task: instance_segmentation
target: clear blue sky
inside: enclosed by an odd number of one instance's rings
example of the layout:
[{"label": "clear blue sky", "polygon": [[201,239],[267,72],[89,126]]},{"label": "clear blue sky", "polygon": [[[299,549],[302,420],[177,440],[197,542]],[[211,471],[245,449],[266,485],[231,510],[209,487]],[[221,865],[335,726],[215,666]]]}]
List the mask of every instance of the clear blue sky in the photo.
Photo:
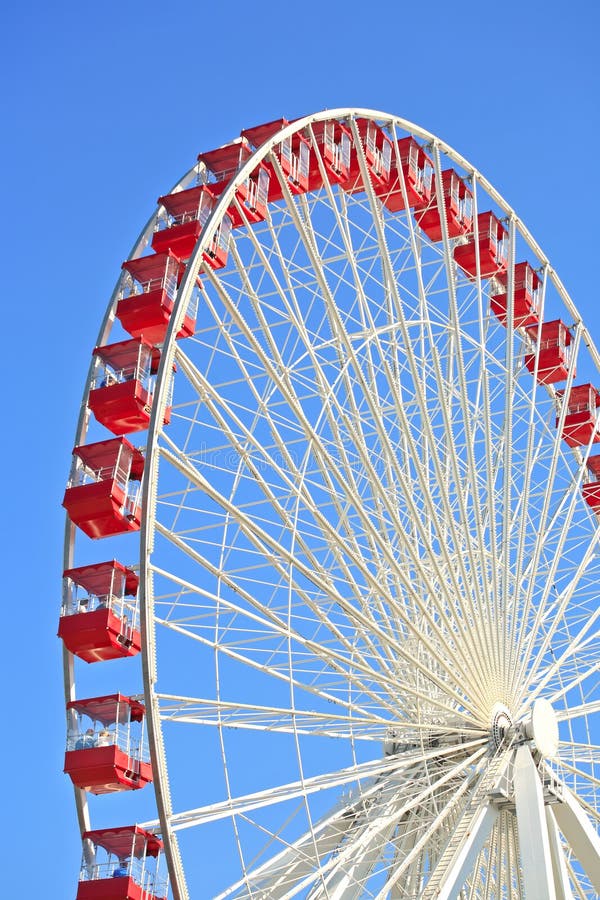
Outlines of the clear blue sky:
[{"label": "clear blue sky", "polygon": [[549,257],[589,326],[600,339],[597,256],[600,196],[597,169],[599,129],[598,4],[593,0],[507,0],[503,3],[382,0],[377,3],[243,3],[203,4],[193,0],[106,0],[102,2],[6,3],[0,17],[2,205],[1,240],[5,329],[3,367],[4,621],[4,646],[1,659],[4,694],[3,785],[4,826],[2,892],[60,900],[74,896],[80,855],[71,790],[62,770],[64,730],[60,645],[55,636],[59,609],[63,516],[61,503],[86,369],[101,317],[121,263],[156,201],[194,161],[197,153],[234,138],[242,128],[282,116],[291,118],[327,107],[365,106],[398,114],[441,136],[481,170],[515,208]]}]

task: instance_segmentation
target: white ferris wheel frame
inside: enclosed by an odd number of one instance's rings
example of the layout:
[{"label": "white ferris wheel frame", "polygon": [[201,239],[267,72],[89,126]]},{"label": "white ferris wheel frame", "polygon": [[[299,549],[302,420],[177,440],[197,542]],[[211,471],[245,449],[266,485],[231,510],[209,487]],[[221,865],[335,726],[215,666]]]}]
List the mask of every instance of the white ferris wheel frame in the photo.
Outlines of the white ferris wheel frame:
[{"label": "white ferris wheel frame", "polygon": [[[550,281],[575,326],[575,352],[583,343],[595,368],[600,372],[600,356],[572,301],[549,262],[518,217],[488,181],[452,148],[415,124],[383,112],[357,108],[341,108],[307,116],[283,128],[256,150],[231,180],[212,211],[186,267],[165,338],[149,425],[142,490],[143,519],[140,534],[140,611],[143,643],[142,664],[148,731],[160,830],[167,854],[171,884],[175,900],[187,900],[189,895],[175,832],[195,819],[192,811],[179,817],[171,806],[168,769],[156,690],[157,671],[151,561],[153,550],[158,479],[159,438],[175,365],[176,340],[202,265],[202,250],[213,238],[227,209],[235,202],[235,192],[262,160],[273,159],[271,151],[288,137],[319,122],[342,119],[352,130],[355,147],[361,148],[355,119],[372,120],[396,135],[396,128],[413,135],[431,148],[435,169],[435,183],[440,191],[441,153],[469,175],[475,196],[479,187],[491,198],[507,219],[512,254],[517,230],[543,268],[544,284]],[[538,768],[526,743],[516,744],[511,763],[505,754],[486,774],[476,768],[478,802],[453,843],[449,844],[422,895],[424,900],[456,897],[508,799],[503,785],[510,766],[519,832],[524,896],[528,899],[570,898],[569,865],[561,848],[560,828],[596,890],[600,895],[600,842],[582,805],[566,786],[560,786],[561,803],[546,806]],[[262,877],[274,896],[281,865],[295,866],[299,875],[304,871],[291,847],[263,865]],[[360,861],[348,865],[347,875],[332,876],[322,896],[343,897],[352,879],[360,877]],[[92,364],[88,373],[74,444],[84,443],[90,415],[87,404],[93,373]],[[114,322],[114,310],[122,282],[120,278],[99,331],[97,345],[105,344]],[[65,694],[68,700],[76,699],[74,658],[65,650],[64,659]],[[161,208],[146,223],[130,254],[130,259],[140,255],[152,236]],[[64,560],[65,570],[73,566],[76,528],[67,519]],[[85,793],[74,791],[81,831],[91,828]],[[324,824],[315,839],[315,855],[331,846],[331,825]],[[269,798],[258,793],[240,799],[240,809],[254,809]],[[449,241],[442,214],[444,264],[448,270],[453,266]],[[172,192],[186,188],[198,173],[198,166],[193,166],[174,187]],[[359,150],[359,161],[370,202],[376,203],[367,175],[364,154]],[[298,785],[298,796],[320,788],[319,779]],[[204,817],[227,815],[228,804],[203,810]],[[378,767],[369,766],[371,776],[388,772],[390,765],[384,758]],[[388,886],[394,898],[394,885],[406,870],[400,865]],[[409,862],[420,849],[414,841],[406,849]],[[509,257],[508,292],[510,297],[514,257]],[[385,239],[380,234],[380,255],[386,257]],[[438,197],[439,209],[445,209],[441,191]],[[339,785],[344,783],[345,775],[339,772]],[[340,823],[334,829],[339,843]],[[368,837],[362,849],[368,855]],[[574,376],[569,374],[568,390]]]}]

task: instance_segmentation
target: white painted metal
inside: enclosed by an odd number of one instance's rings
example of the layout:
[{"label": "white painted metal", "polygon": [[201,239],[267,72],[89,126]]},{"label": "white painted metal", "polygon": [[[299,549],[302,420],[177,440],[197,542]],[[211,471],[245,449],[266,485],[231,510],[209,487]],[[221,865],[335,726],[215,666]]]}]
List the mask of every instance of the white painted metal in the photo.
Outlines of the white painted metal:
[{"label": "white painted metal", "polygon": [[596,890],[600,895],[600,840],[596,831],[577,799],[570,790],[565,789],[563,802],[555,806],[554,811],[557,823],[571,849]]},{"label": "white painted metal", "polygon": [[[450,900],[458,895],[467,878],[471,873],[476,860],[490,834],[499,814],[498,810],[489,802],[478,810],[477,814],[469,824],[469,830],[466,835],[466,839],[460,848],[447,871],[445,872],[441,887],[436,893],[436,897],[440,900]],[[432,896],[427,886],[425,896]]]},{"label": "white painted metal", "polygon": [[573,894],[570,885],[568,871],[560,835],[554,814],[551,806],[545,806],[545,813],[548,832],[555,892],[557,900],[573,900]]},{"label": "white painted metal", "polygon": [[[164,346],[147,442],[140,557],[144,680],[158,815],[148,824],[164,834],[174,900],[205,893],[220,897],[438,897],[503,898],[568,897],[570,888],[591,900],[592,889],[561,850],[555,827],[545,825],[544,791],[528,742],[517,749],[513,786],[507,773],[516,734],[555,756],[556,722],[543,712],[551,701],[561,726],[557,760],[550,763],[581,796],[587,810],[597,808],[597,739],[592,717],[600,705],[596,682],[598,635],[595,585],[600,577],[597,521],[579,497],[592,444],[571,454],[560,439],[567,408],[554,412],[554,388],[541,389],[523,365],[524,333],[512,328],[515,287],[511,264],[507,278],[508,328],[489,313],[490,297],[502,289],[494,279],[466,278],[452,260],[456,245],[442,216],[442,241],[429,242],[410,211],[391,213],[382,206],[360,138],[359,118],[382,123],[391,139],[405,208],[410,204],[399,148],[409,133],[426,143],[433,160],[435,198],[445,211],[441,172],[453,165],[471,184],[475,216],[492,207],[506,222],[510,263],[526,258],[543,274],[542,315],[574,323],[573,359],[600,370],[600,358],[570,298],[520,220],[478,171],[438,139],[405,121],[378,112],[348,109],[319,113],[288,126],[268,140],[237,173],[207,222],[183,278]],[[314,135],[320,121],[343,120],[351,132],[366,191],[349,194],[326,180],[319,191],[295,197],[272,150],[301,128],[310,137],[322,177],[326,168]],[[269,161],[284,194],[264,222],[232,230],[227,268],[213,271],[201,257],[231,203],[244,214],[235,193],[262,158]],[[597,843],[581,805],[574,799],[554,807],[560,830],[596,888]],[[203,289],[197,334],[183,342],[174,341],[200,273]],[[186,884],[185,862],[201,856],[202,880]],[[515,727],[489,736],[499,707]],[[163,428],[164,408],[173,388],[173,419]],[[74,695],[74,671],[68,659],[68,696]],[[133,252],[142,253],[148,229]]]},{"label": "white painted metal", "polygon": [[556,896],[550,850],[550,845],[544,809],[544,801],[542,785],[529,746],[522,744],[516,749],[514,763],[514,786],[521,862],[525,892],[525,900],[555,900]]}]

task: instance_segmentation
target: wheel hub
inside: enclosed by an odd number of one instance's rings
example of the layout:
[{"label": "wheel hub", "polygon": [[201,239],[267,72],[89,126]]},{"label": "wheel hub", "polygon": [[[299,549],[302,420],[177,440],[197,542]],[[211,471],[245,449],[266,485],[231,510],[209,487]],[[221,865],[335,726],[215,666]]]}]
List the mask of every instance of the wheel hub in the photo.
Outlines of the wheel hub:
[{"label": "wheel hub", "polygon": [[558,720],[555,712],[549,701],[539,697],[534,702],[524,720],[515,723],[509,710],[504,704],[498,703],[493,706],[490,725],[491,749],[495,752],[513,738],[519,743],[524,741],[532,743],[537,751],[541,756],[551,758],[556,756],[558,749],[559,741]]},{"label": "wheel hub", "polygon": [[504,743],[510,730],[513,726],[513,720],[509,710],[504,704],[498,703],[493,707],[490,731],[491,736],[492,748],[494,752],[500,748]]}]

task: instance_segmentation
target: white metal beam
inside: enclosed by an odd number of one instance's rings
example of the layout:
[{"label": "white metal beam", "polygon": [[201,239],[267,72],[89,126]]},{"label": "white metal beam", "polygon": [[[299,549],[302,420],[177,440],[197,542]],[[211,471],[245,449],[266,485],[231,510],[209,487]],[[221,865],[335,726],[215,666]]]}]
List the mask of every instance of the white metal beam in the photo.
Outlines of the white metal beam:
[{"label": "white metal beam", "polygon": [[500,811],[489,802],[480,808],[470,824],[469,831],[466,837],[445,874],[437,896],[437,900],[451,900],[458,897],[460,891],[494,825]]},{"label": "white metal beam", "polygon": [[567,842],[599,895],[600,895],[600,839],[595,829],[576,798],[568,789],[564,788],[563,802],[554,806],[554,813],[557,823]]},{"label": "white metal beam", "polygon": [[526,900],[556,900],[549,838],[544,808],[543,787],[528,744],[523,744],[516,749],[514,767],[514,787],[517,817],[521,863]]},{"label": "white metal beam", "polygon": [[552,868],[555,886],[556,896],[557,900],[573,900],[565,857],[556,820],[551,806],[546,806],[545,810],[550,846],[550,850],[552,861]]}]

